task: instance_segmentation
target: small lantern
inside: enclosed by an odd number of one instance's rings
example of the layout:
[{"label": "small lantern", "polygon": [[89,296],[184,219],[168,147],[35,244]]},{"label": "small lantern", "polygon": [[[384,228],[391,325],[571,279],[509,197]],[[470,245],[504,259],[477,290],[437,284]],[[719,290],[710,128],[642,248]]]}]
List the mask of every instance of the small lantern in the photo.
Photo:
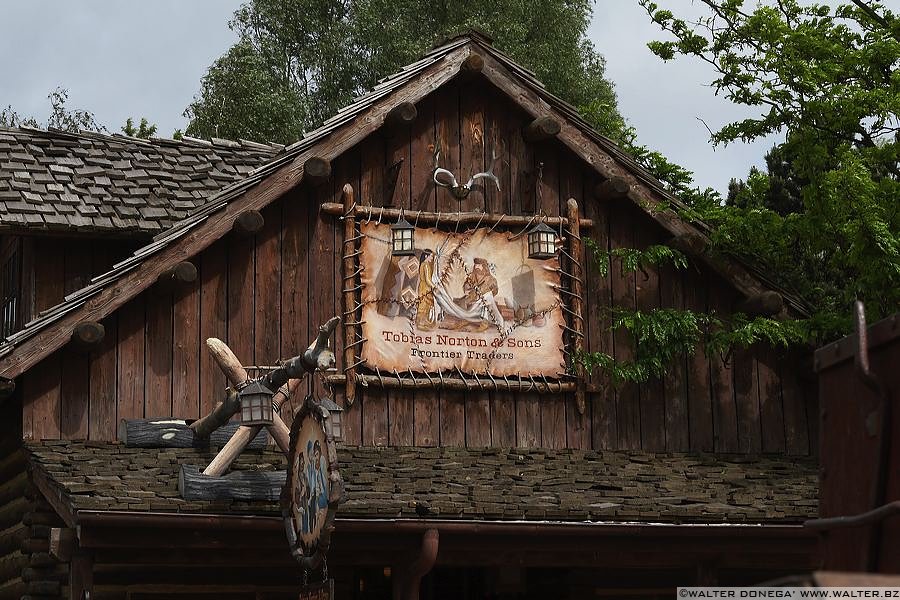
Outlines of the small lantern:
[{"label": "small lantern", "polygon": [[542,221],[528,232],[528,257],[532,259],[545,259],[552,258],[556,253],[556,232],[544,223]]},{"label": "small lantern", "polygon": [[331,435],[336,442],[342,440],[342,415],[343,409],[332,400],[326,397],[319,401],[320,406],[326,409],[328,413],[328,418],[326,424],[326,432]]},{"label": "small lantern", "polygon": [[273,399],[274,393],[258,380],[251,382],[240,391],[241,411],[241,425],[260,425],[267,426],[273,424]]},{"label": "small lantern", "polygon": [[395,256],[401,256],[414,255],[414,228],[410,223],[405,220],[401,214],[397,223],[391,226],[392,244],[392,254]]}]

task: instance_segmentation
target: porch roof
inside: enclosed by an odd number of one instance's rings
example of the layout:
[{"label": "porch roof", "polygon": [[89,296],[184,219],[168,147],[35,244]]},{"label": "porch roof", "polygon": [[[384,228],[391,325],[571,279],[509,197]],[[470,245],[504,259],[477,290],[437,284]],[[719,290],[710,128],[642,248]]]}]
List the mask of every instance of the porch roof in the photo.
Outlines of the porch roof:
[{"label": "porch roof", "polygon": [[[810,459],[606,451],[558,450],[531,448],[508,449],[339,447],[339,459],[348,497],[338,510],[338,518],[474,520],[479,521],[716,523],[727,524],[796,524],[816,515],[818,489],[816,464]],[[33,477],[44,495],[51,494],[75,523],[80,511],[102,511],[275,516],[281,514],[277,501],[216,500],[184,500],[177,489],[181,465],[205,466],[215,454],[215,449],[130,448],[118,443],[71,441],[28,442],[26,448],[34,468]],[[285,458],[279,452],[245,452],[234,465],[237,470],[285,470]]]}]

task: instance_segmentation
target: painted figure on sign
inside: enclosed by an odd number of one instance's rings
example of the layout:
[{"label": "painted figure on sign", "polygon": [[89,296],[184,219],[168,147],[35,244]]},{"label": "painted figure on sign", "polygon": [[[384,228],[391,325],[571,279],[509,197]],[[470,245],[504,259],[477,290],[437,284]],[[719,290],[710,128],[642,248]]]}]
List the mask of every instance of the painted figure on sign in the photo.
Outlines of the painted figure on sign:
[{"label": "painted figure on sign", "polygon": [[318,465],[314,463],[315,459],[313,452],[313,440],[307,441],[307,454],[306,477],[307,484],[309,488],[308,511],[309,525],[310,531],[315,531],[317,523],[318,501],[318,495],[320,491],[318,485]]},{"label": "painted figure on sign", "polygon": [[433,279],[434,275],[435,255],[431,249],[424,249],[419,260],[418,295],[418,303],[416,315],[416,325],[420,330],[427,331],[436,329],[438,318],[438,308],[435,304]]},{"label": "painted figure on sign", "polygon": [[306,477],[300,476],[305,470],[305,459],[304,454],[301,450],[298,454],[296,463],[294,467],[296,474],[297,488],[296,492],[298,500],[295,504],[295,512],[294,516],[295,522],[295,527],[304,533],[310,533],[310,528],[309,513],[308,509],[309,503],[309,487]]},{"label": "painted figure on sign", "polygon": [[315,463],[317,467],[318,502],[317,507],[320,511],[328,508],[328,490],[326,484],[328,478],[326,461],[322,455],[320,442],[317,439],[314,444],[314,449]]},{"label": "painted figure on sign", "polygon": [[496,301],[499,291],[497,280],[492,273],[488,261],[480,257],[474,257],[472,270],[467,276],[463,285],[464,296],[455,300],[458,305],[467,310],[480,309],[483,322],[478,326],[480,330],[485,330],[492,324],[502,331],[504,326],[504,320]]}]

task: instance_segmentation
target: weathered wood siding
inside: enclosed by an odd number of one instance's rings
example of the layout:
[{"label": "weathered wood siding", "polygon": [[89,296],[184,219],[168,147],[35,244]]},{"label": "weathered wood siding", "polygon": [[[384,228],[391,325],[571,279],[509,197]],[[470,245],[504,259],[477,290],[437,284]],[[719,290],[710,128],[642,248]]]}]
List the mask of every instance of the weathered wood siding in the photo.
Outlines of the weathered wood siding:
[{"label": "weathered wood siding", "polygon": [[[361,203],[448,212],[478,210],[511,214],[565,214],[566,199],[574,197],[595,226],[584,233],[608,248],[661,244],[668,236],[653,220],[627,202],[599,202],[591,195],[599,176],[556,141],[526,143],[520,134],[529,117],[494,91],[461,79],[419,103],[417,121],[409,128],[376,133],[334,162],[331,182],[315,188],[305,183],[265,209],[266,228],[254,237],[227,236],[193,259],[200,273],[197,284],[174,292],[150,289],[106,319],[107,337],[103,347],[88,357],[66,350],[49,357],[24,377],[24,433],[26,437],[113,439],[117,418],[171,416],[194,418],[210,409],[221,395],[225,381],[203,347],[204,338],[223,337],[245,364],[270,364],[303,350],[319,324],[341,312],[343,226],[339,219],[318,213],[322,202],[340,202],[340,187],[350,182]],[[529,446],[670,451],[810,453],[814,399],[777,351],[756,347],[722,359],[699,352],[678,363],[663,380],[614,388],[602,373],[592,373],[590,380],[608,391],[589,395],[586,415],[578,414],[573,395],[551,396],[523,393],[386,390],[358,387],[358,399],[345,418],[347,443],[370,445]],[[730,312],[738,297],[726,283],[706,269],[694,266],[684,272],[667,268],[629,275],[612,263],[608,277],[601,277],[586,256],[586,347],[626,358],[633,356],[626,337],[609,333],[606,308],[613,304],[644,309],[666,306]],[[440,164],[464,180],[489,166],[491,147],[498,148],[501,190],[475,191],[461,203],[430,181],[434,151],[440,150]],[[319,378],[313,378],[302,392],[327,393]],[[60,285],[68,288],[64,265],[56,264]]]}]

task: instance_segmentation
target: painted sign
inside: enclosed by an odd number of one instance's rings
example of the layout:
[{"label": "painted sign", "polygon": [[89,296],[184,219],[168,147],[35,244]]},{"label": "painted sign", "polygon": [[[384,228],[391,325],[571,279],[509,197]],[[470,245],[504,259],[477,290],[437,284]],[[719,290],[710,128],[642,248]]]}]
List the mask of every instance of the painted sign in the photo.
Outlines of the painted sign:
[{"label": "painted sign", "polygon": [[343,484],[337,468],[337,458],[333,439],[327,433],[325,422],[328,412],[308,397],[292,425],[288,477],[282,492],[282,512],[289,543],[294,555],[306,569],[316,568],[328,550],[334,514],[343,494]]},{"label": "painted sign", "polygon": [[559,290],[560,280],[558,257],[540,260],[528,259],[527,237],[481,228],[466,232],[454,233],[432,229],[414,228],[414,254],[392,256],[390,225],[367,223],[361,225],[361,257],[363,293],[362,333],[365,340],[361,357],[367,367],[385,372],[457,372],[495,376],[532,376],[557,377],[564,369],[562,327],[564,323]]}]

